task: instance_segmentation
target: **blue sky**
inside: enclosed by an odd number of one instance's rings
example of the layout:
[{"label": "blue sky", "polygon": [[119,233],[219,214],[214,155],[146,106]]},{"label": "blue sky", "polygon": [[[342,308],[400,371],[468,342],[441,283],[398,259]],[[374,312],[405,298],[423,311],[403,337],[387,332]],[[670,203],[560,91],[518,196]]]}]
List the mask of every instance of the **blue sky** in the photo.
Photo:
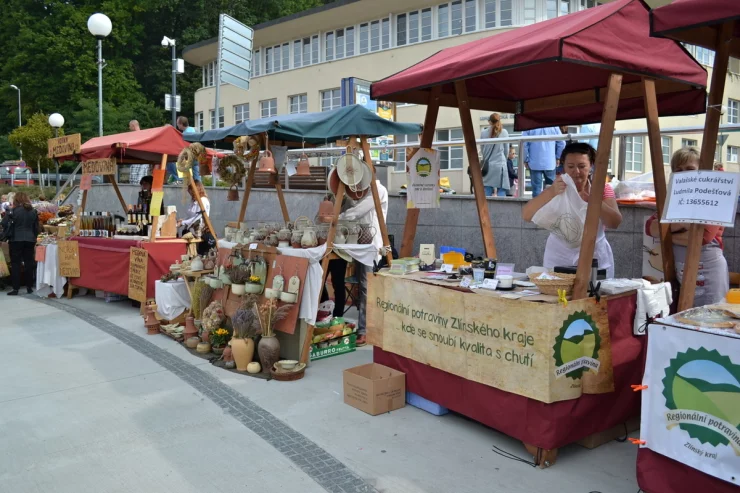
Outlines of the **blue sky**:
[{"label": "blue sky", "polygon": [[564,339],[569,339],[575,336],[581,335],[587,332],[593,332],[593,328],[584,320],[580,319],[573,322],[567,329],[564,335]]},{"label": "blue sky", "polygon": [[678,371],[678,375],[685,378],[700,379],[706,382],[714,384],[730,384],[740,388],[740,382],[722,366],[712,361],[704,360],[694,360],[682,366]]}]

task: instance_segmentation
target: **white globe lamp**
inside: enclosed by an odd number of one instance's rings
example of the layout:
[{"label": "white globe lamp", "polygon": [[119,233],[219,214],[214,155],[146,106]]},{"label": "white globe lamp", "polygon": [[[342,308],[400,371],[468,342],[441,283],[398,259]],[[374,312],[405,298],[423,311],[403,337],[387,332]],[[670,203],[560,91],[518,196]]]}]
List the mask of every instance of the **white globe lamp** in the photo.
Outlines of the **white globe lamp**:
[{"label": "white globe lamp", "polygon": [[88,29],[92,35],[98,38],[105,38],[112,32],[112,24],[110,19],[105,14],[99,13],[95,13],[89,17],[87,24]]}]

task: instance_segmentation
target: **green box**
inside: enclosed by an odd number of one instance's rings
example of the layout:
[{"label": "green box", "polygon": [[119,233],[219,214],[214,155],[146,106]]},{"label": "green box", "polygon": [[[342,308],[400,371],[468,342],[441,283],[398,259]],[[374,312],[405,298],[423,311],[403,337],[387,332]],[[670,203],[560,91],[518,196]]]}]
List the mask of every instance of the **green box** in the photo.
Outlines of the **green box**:
[{"label": "green box", "polygon": [[339,338],[339,344],[322,348],[318,348],[319,344],[312,344],[310,348],[310,361],[313,361],[327,358],[338,355],[352,352],[356,350],[356,341],[357,335],[355,333]]}]

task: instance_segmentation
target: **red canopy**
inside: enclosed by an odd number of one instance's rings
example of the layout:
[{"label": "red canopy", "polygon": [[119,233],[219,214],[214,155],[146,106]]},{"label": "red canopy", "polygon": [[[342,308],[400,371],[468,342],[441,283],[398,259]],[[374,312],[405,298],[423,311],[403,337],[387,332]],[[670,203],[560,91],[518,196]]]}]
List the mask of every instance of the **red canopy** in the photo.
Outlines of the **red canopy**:
[{"label": "red canopy", "polygon": [[555,125],[599,122],[609,76],[615,72],[624,74],[621,99],[617,117],[623,119],[644,117],[641,77],[655,78],[660,116],[705,113],[707,73],[677,42],[650,37],[647,6],[640,0],[617,0],[604,5],[443,50],[403,71],[371,85],[371,98],[378,100],[424,104],[429,101],[430,87],[442,85],[441,106],[457,106],[453,81],[466,80],[470,107],[474,109],[515,113],[515,129],[520,130]]},{"label": "red canopy", "polygon": [[131,163],[136,164],[143,164],[147,163],[160,164],[163,153],[168,155],[168,161],[176,161],[179,154],[189,144],[183,140],[181,133],[170,125],[166,126],[93,138],[83,144],[78,158],[83,161],[106,158],[116,157],[119,164]]},{"label": "red canopy", "polygon": [[730,56],[740,58],[740,0],[675,0],[671,4],[652,10],[650,14],[651,34],[655,36],[665,37],[714,50],[716,49],[717,31],[720,26],[728,21],[734,23],[733,36],[730,49]]}]

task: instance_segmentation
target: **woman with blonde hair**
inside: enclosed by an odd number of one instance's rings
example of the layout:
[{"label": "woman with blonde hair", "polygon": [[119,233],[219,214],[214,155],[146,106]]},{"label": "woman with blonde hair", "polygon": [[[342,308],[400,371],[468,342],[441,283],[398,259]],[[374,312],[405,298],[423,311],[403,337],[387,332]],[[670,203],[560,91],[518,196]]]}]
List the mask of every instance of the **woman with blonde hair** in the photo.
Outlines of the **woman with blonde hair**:
[{"label": "woman with blonde hair", "polygon": [[[202,240],[198,245],[198,253],[202,255],[207,253],[211,248],[215,247],[216,242],[213,236],[206,226],[200,206],[192,186],[188,188],[188,192],[191,198],[191,206],[187,209],[185,218],[178,220],[177,225],[183,227],[182,233],[191,232],[193,236]],[[193,182],[194,187],[198,192],[206,214],[210,214],[210,202],[207,197],[205,189],[201,181],[195,180]]]},{"label": "woman with blonde hair", "polygon": [[[703,233],[699,267],[695,289],[694,307],[721,302],[729,289],[729,276],[728,265],[723,253],[723,235],[724,227],[719,226],[705,225]],[[671,228],[676,273],[678,281],[682,283],[689,233],[689,224],[679,223],[672,223]],[[694,147],[684,147],[674,153],[671,159],[671,172],[676,173],[699,170],[700,152]],[[660,238],[660,224],[656,213],[646,222],[646,233],[655,238]]]},{"label": "woman with blonde hair", "polygon": [[9,247],[11,263],[12,290],[7,295],[18,295],[21,282],[21,271],[23,266],[26,287],[29,294],[33,292],[33,281],[35,270],[35,246],[39,230],[39,223],[37,211],[33,207],[27,193],[19,192],[13,196],[12,208],[2,221],[2,230],[10,243]]},{"label": "woman with blonde hair", "polygon": [[[483,177],[483,183],[486,196],[493,196],[495,191],[496,196],[505,197],[510,187],[510,183],[507,164],[507,158],[509,154],[509,143],[485,144],[481,146],[482,154],[481,166]],[[489,126],[482,131],[481,138],[504,138],[508,137],[508,133],[503,127],[499,113],[492,113],[489,118]]]}]

